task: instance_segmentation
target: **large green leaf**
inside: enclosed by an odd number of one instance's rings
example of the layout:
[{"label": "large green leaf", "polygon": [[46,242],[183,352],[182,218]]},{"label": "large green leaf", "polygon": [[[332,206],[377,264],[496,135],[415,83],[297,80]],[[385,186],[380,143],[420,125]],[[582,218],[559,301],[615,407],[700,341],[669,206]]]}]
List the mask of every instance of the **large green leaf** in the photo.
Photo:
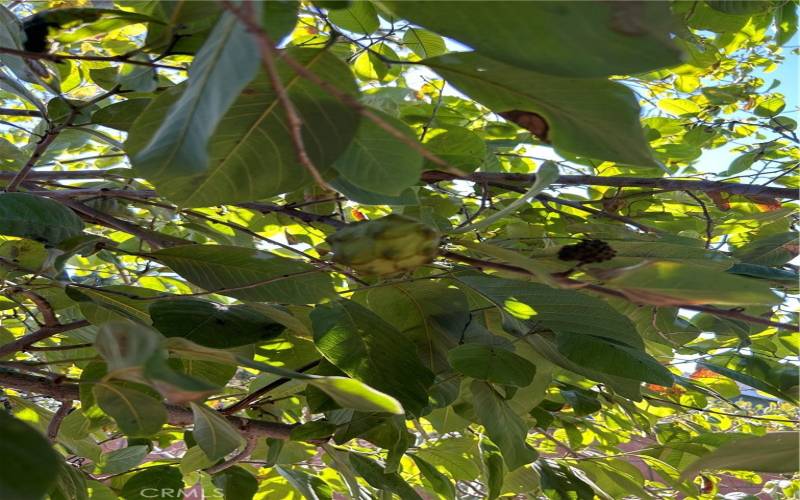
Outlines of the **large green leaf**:
[{"label": "large green leaf", "polygon": [[[423,163],[422,156],[416,151],[378,126],[370,120],[362,120],[356,135],[348,148],[333,165],[343,179],[362,189],[372,192],[389,195],[398,195],[418,182]],[[412,131],[406,124],[395,118],[375,110],[373,113],[380,115],[382,119],[407,136],[409,141],[417,141]]]},{"label": "large green leaf", "polygon": [[433,383],[433,373],[421,363],[414,345],[391,325],[367,309],[351,301],[341,300],[330,304],[317,306],[311,314],[315,343],[319,351],[335,366],[352,377],[362,381],[379,390],[397,398],[408,412],[417,416],[428,402],[427,388]]},{"label": "large green leaf", "polygon": [[726,367],[704,361],[699,361],[698,365],[720,374],[742,384],[744,384],[758,390],[793,403],[796,402],[797,398],[769,382],[760,379],[752,375]]},{"label": "large green leaf", "polygon": [[443,1],[436,2],[396,0],[380,0],[379,4],[401,17],[464,43],[484,55],[503,62],[542,73],[572,77],[593,77],[643,72],[676,65],[681,63],[680,52],[670,40],[671,14],[667,3],[653,2],[638,4],[566,1],[508,2],[478,1],[471,2]]},{"label": "large green leaf", "polygon": [[115,420],[120,430],[130,437],[148,437],[158,432],[167,420],[167,413],[163,404],[150,394],[120,383],[112,382],[101,382],[94,385],[92,391],[98,406]]},{"label": "large green leaf", "polygon": [[269,340],[282,332],[284,327],[246,305],[224,305],[206,300],[187,298],[186,299],[164,300],[151,303],[149,311],[153,320],[153,326],[167,337],[183,337],[203,346],[218,348],[230,348]]},{"label": "large green leaf", "polygon": [[357,473],[362,476],[369,485],[380,490],[394,493],[404,500],[422,500],[421,496],[396,472],[387,472],[384,467],[373,460],[362,455],[354,453],[349,454],[350,463]]},{"label": "large green leaf", "polygon": [[344,377],[329,376],[310,379],[308,383],[324,392],[329,396],[341,407],[365,412],[381,412],[397,414],[403,414],[404,410],[401,404],[394,398],[373,388],[358,380]]},{"label": "large green leaf", "polygon": [[147,299],[163,293],[153,289],[124,285],[111,285],[106,287],[78,287],[70,286],[66,288],[67,295],[78,302],[81,312],[87,320],[93,324],[100,325],[109,321],[124,320],[132,320],[149,326],[152,322],[148,312],[148,308],[151,302]]},{"label": "large green leaf", "polygon": [[45,494],[53,483],[60,463],[62,459],[52,448],[46,439],[34,428],[4,411],[0,411],[0,451],[6,462],[0,470],[0,497],[9,499],[22,500],[40,500]]},{"label": "large green leaf", "polygon": [[492,345],[473,343],[467,343],[459,346],[449,352],[448,357],[451,365],[462,374],[478,379],[505,385],[524,387],[532,383],[536,368],[532,363],[508,350]]},{"label": "large green leaf", "polygon": [[462,282],[478,291],[512,317],[550,329],[558,333],[575,333],[607,338],[634,347],[642,347],[643,343],[632,322],[602,300],[571,290],[555,289],[542,284],[497,278],[485,275],[467,275],[457,277]]},{"label": "large green leaf", "polygon": [[179,495],[183,490],[183,486],[182,475],[178,467],[167,465],[159,465],[154,467],[150,467],[133,475],[126,481],[121,490],[121,497],[127,500],[141,500],[152,499],[154,492],[160,496],[164,496],[168,495],[172,496]]},{"label": "large green leaf", "polygon": [[557,343],[559,352],[575,364],[612,375],[670,387],[673,383],[672,373],[644,351],[589,335],[558,334]]},{"label": "large green leaf", "polygon": [[770,284],[765,281],[746,278],[706,267],[669,261],[652,261],[633,266],[606,280],[605,285],[624,291],[631,298],[647,299],[653,303],[664,305],[695,304],[754,305],[769,305],[779,303],[781,299],[770,289]]},{"label": "large green leaf", "polygon": [[703,456],[684,469],[681,474],[681,478],[689,478],[704,470],[743,470],[768,473],[795,473],[800,467],[798,450],[800,446],[800,434],[792,430],[782,432],[773,432],[762,436],[735,440],[722,445],[712,452]]},{"label": "large green leaf", "polygon": [[376,314],[400,331],[402,335],[416,344],[420,358],[427,367],[437,373],[448,369],[447,352],[458,344],[470,319],[468,302],[464,293],[457,288],[444,282],[432,281],[417,281],[373,288],[354,294],[354,300],[365,305]]},{"label": "large green leaf", "polygon": [[160,343],[163,337],[151,329],[132,322],[116,321],[103,324],[99,329],[94,343],[94,347],[107,363],[109,373],[143,366],[149,360],[160,350]]},{"label": "large green leaf", "polygon": [[547,124],[546,138],[555,148],[577,155],[640,166],[656,166],[639,121],[639,105],[632,91],[621,84],[601,79],[572,79],[557,77],[517,68],[483,57],[476,53],[456,53],[427,59],[422,62],[441,75],[459,90],[497,112],[520,111],[538,114]]},{"label": "large green leaf", "polygon": [[318,476],[310,474],[300,469],[291,469],[279,466],[274,469],[307,499],[322,500],[331,500],[333,496],[331,487],[328,483]]},{"label": "large green leaf", "polygon": [[0,193],[0,234],[27,238],[54,246],[67,239],[81,234],[84,226],[80,218],[70,210],[57,202],[50,199],[36,196],[30,194],[10,192],[11,193]]},{"label": "large green leaf", "polygon": [[380,22],[376,11],[374,7],[370,2],[364,1],[351,2],[349,8],[333,10],[328,13],[328,19],[339,27],[349,31],[357,33],[370,34],[379,28]]},{"label": "large green leaf", "polygon": [[163,178],[172,172],[201,173],[207,170],[209,164],[208,141],[220,121],[244,88],[255,76],[260,66],[260,59],[252,56],[259,51],[255,38],[233,12],[224,12],[200,51],[196,55],[189,72],[187,88],[169,110],[149,144],[134,157],[133,162],[137,172],[149,179]]},{"label": "large green leaf", "polygon": [[435,492],[447,500],[454,500],[456,497],[456,492],[454,484],[446,475],[441,472],[433,465],[425,460],[417,454],[409,455],[421,473],[425,481],[427,481]]},{"label": "large green leaf", "polygon": [[225,499],[238,500],[251,500],[258,490],[259,482],[254,475],[238,465],[226,469],[221,472],[214,475],[212,481],[217,488],[221,489]]},{"label": "large green leaf", "polygon": [[474,381],[470,386],[470,390],[473,396],[473,407],[478,420],[486,428],[486,433],[501,451],[503,458],[509,470],[514,470],[535,460],[538,454],[526,443],[527,427],[521,419],[512,411],[507,402],[500,397],[491,385],[484,382]]},{"label": "large green leaf", "polygon": [[244,438],[224,417],[204,405],[192,403],[191,407],[193,414],[194,429],[192,434],[199,447],[203,450],[207,457],[213,461],[220,459],[231,453],[244,444]]},{"label": "large green leaf", "polygon": [[[156,164],[138,161],[146,151],[141,151],[135,156],[133,165],[136,172],[154,183],[159,193],[184,206],[205,206],[261,199],[302,187],[312,182],[311,176],[298,161],[283,111],[265,73],[261,72],[244,89],[221,120],[207,144],[209,161],[202,165],[178,163],[166,168]],[[359,116],[356,112],[313,84],[300,77],[283,63],[279,63],[279,74],[304,125],[303,134],[306,151],[317,168],[325,174],[333,163],[346,149],[357,131]],[[323,50],[290,49],[286,53],[325,80],[330,82],[344,92],[354,94],[358,91],[349,68],[335,56]],[[129,151],[141,147],[142,139],[163,121],[168,107],[158,102],[174,100],[175,95],[165,94],[153,102],[133,125],[132,137],[126,145]]]},{"label": "large green leaf", "polygon": [[405,46],[421,58],[434,57],[448,52],[444,39],[440,36],[427,30],[416,28],[408,28],[403,36],[403,42]]},{"label": "large green leaf", "polygon": [[168,248],[154,252],[153,256],[165,264],[188,281],[203,288],[246,301],[261,302],[278,302],[294,304],[303,304],[314,303],[333,295],[333,281],[329,274],[318,270],[306,263],[281,257],[264,251],[241,247],[218,245],[188,245]]}]

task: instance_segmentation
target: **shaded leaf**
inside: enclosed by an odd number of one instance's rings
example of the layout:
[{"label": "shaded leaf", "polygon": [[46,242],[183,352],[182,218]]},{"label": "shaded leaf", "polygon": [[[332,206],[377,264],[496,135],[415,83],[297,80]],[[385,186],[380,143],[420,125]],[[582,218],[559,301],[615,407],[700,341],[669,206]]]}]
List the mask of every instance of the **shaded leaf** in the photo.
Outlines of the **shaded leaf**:
[{"label": "shaded leaf", "polygon": [[50,199],[25,193],[3,192],[0,196],[0,234],[4,235],[21,237],[30,239],[54,246],[67,239],[81,234],[84,226],[80,218],[70,210],[59,203]]},{"label": "shaded leaf", "polygon": [[[330,275],[303,262],[282,257],[266,252],[248,248],[219,245],[189,245],[167,248],[154,252],[153,256],[161,261],[187,280],[210,291],[214,291],[240,299],[258,302],[278,302],[296,304],[314,303],[332,295],[332,279]],[[237,289],[228,291],[220,291],[224,289]]]}]

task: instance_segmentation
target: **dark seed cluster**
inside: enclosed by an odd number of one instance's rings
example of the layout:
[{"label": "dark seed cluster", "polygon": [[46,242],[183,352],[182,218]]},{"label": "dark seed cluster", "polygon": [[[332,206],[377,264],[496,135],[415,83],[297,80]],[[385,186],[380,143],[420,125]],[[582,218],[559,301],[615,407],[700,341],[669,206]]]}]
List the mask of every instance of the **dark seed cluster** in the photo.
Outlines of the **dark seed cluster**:
[{"label": "dark seed cluster", "polygon": [[563,246],[558,253],[558,259],[565,261],[578,261],[581,263],[603,262],[611,259],[617,254],[608,243],[598,239],[580,241],[582,242],[576,244]]}]

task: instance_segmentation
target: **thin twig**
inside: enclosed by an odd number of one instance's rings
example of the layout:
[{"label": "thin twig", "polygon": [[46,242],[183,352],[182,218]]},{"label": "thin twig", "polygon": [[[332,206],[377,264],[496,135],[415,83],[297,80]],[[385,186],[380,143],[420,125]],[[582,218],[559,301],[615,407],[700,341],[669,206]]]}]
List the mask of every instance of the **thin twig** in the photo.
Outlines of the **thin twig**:
[{"label": "thin twig", "polygon": [[37,309],[42,316],[44,321],[44,326],[50,327],[54,327],[60,324],[52,307],[47,300],[33,291],[20,288],[11,288],[8,293],[17,293],[26,297],[36,305]]},{"label": "thin twig", "polygon": [[287,90],[280,77],[275,58],[278,52],[273,42],[267,34],[263,31],[254,14],[253,5],[248,2],[242,3],[241,7],[237,7],[228,2],[222,2],[226,9],[236,15],[250,33],[252,33],[258,45],[261,56],[262,62],[277,98],[285,112],[289,134],[293,144],[298,161],[308,172],[317,184],[323,189],[329,191],[335,191],[324,179],[306,151],[302,134],[303,122],[290,98]]},{"label": "thin twig", "polygon": [[[220,410],[220,413],[228,415],[245,408],[253,402],[261,398],[263,395],[292,380],[289,378],[280,378],[249,394],[237,402]],[[320,360],[316,360],[297,369],[297,372],[303,373],[319,365]]]},{"label": "thin twig", "polygon": [[800,423],[800,420],[785,418],[778,418],[753,415],[744,415],[719,411],[715,410],[700,408],[666,400],[646,395],[642,395],[643,398],[649,400],[694,410],[706,413],[722,415],[738,418],[743,418],[756,420],[769,421],[788,423]]},{"label": "thin twig", "polygon": [[703,212],[706,223],[706,240],[705,247],[706,249],[710,248],[711,242],[713,238],[713,219],[712,219],[705,203],[698,196],[693,193],[689,191],[684,191],[686,194],[698,202]]},{"label": "thin twig", "polygon": [[87,320],[79,320],[74,322],[52,326],[45,326],[33,332],[19,338],[14,341],[0,346],[0,358],[6,355],[26,350],[26,348],[35,343],[46,339],[58,334],[84,327],[90,324]]},{"label": "thin twig", "polygon": [[71,400],[62,400],[59,407],[52,417],[48,425],[47,431],[47,435],[50,440],[54,442],[56,440],[60,426],[63,420],[71,411],[73,404]]},{"label": "thin twig", "polygon": [[95,56],[67,54],[56,54],[33,52],[4,47],[0,47],[0,53],[10,54],[29,59],[46,60],[58,63],[67,60],[83,60],[88,61],[111,62],[164,69],[187,71],[187,68],[182,66],[176,66],[131,59],[125,56]]}]

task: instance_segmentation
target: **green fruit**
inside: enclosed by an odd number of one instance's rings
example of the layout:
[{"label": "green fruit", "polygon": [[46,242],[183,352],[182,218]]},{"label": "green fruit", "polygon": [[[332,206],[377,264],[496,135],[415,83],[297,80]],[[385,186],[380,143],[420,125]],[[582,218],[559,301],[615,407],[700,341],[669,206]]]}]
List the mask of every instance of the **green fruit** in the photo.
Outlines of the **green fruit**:
[{"label": "green fruit", "polygon": [[381,218],[348,225],[326,239],[334,253],[333,260],[364,274],[385,276],[407,272],[432,261],[438,251],[440,235],[436,230],[418,221],[399,215],[392,214]]}]

